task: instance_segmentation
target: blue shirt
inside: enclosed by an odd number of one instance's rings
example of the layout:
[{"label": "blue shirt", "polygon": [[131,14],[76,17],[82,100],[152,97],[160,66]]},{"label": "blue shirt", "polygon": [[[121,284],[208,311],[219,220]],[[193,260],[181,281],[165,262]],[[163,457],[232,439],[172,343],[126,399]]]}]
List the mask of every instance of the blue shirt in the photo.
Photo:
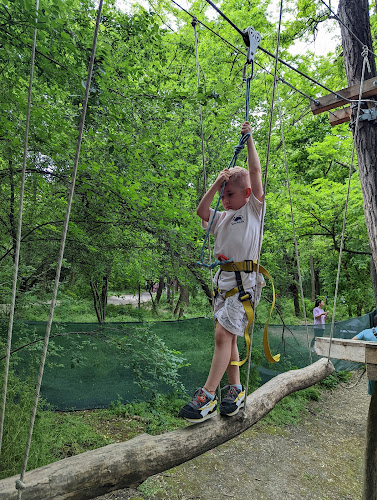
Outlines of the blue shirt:
[{"label": "blue shirt", "polygon": [[375,328],[370,328],[362,331],[358,334],[355,336],[360,340],[376,342],[377,342],[377,337],[375,334],[374,336],[373,330],[376,331],[376,335],[377,333],[377,329]]}]

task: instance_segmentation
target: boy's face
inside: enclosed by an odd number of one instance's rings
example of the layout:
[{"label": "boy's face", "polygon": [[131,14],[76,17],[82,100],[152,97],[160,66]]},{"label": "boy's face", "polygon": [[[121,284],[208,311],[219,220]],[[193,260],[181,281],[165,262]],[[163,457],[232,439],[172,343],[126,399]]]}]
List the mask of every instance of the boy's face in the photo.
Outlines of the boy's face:
[{"label": "boy's face", "polygon": [[223,207],[226,211],[229,210],[237,210],[244,206],[247,202],[250,196],[251,190],[250,188],[241,187],[228,182],[225,186],[225,188],[221,199]]}]

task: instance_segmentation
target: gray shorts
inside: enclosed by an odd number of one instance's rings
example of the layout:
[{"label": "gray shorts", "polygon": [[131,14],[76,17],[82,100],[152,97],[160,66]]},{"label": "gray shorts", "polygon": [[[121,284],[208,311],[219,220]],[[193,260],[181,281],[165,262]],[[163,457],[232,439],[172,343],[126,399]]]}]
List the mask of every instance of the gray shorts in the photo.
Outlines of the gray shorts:
[{"label": "gray shorts", "polygon": [[[216,297],[214,303],[214,317],[220,324],[224,328],[231,333],[238,336],[243,336],[248,323],[248,319],[242,302],[238,298],[238,293],[237,293],[225,299],[226,292],[220,292]],[[246,292],[250,293],[252,298],[254,297],[254,290],[246,290]],[[260,294],[259,294],[258,300],[259,302]]]}]

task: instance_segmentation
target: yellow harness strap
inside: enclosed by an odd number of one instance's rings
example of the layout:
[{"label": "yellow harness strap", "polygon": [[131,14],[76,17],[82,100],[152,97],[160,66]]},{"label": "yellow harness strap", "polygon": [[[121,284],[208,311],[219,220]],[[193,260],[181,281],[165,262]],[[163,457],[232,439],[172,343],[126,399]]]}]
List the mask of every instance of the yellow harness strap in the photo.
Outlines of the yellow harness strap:
[{"label": "yellow harness strap", "polygon": [[[253,305],[249,295],[246,293],[245,295],[239,297],[242,303],[248,319],[248,323],[244,333],[247,351],[245,359],[241,361],[232,361],[231,365],[241,366],[249,359],[250,341],[249,330],[254,318],[254,314]],[[267,360],[271,363],[278,362],[280,359],[280,354],[272,355],[269,347],[268,336],[268,326],[275,303],[275,290],[273,280],[270,274],[263,266],[259,265],[259,272],[263,275],[270,279],[272,286],[273,294],[273,298],[269,316],[264,329],[263,342],[264,350]],[[257,270],[257,261],[246,260],[241,262],[224,263],[219,267],[223,271],[239,271],[252,272]],[[236,287],[226,293],[225,298],[229,297],[241,291]]]}]

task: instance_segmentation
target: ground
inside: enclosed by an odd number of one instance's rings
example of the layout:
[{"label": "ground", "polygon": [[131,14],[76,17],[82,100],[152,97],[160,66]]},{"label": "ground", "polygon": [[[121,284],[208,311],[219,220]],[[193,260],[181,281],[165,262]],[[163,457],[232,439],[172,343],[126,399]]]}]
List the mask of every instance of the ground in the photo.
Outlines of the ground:
[{"label": "ground", "polygon": [[367,393],[367,381],[365,375],[360,379],[361,372],[355,372],[350,382],[324,394],[319,402],[310,402],[308,413],[299,425],[279,427],[266,426],[262,421],[238,437],[201,456],[164,473],[149,478],[138,490],[121,490],[97,498],[97,500],[146,499],[181,500],[195,499],[202,500],[291,500],[361,500],[363,458],[367,415],[370,398]]}]

